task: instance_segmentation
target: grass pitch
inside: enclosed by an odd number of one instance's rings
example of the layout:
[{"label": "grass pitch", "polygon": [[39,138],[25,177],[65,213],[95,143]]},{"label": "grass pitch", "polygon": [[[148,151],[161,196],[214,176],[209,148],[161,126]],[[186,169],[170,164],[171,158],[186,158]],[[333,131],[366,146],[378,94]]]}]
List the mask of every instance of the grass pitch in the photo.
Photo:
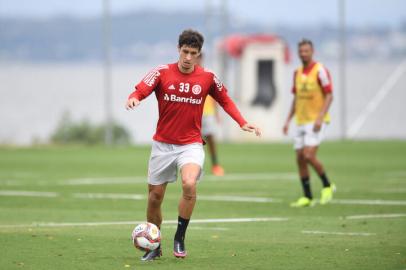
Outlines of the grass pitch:
[{"label": "grass pitch", "polygon": [[[174,258],[171,250],[175,224],[163,224],[163,257],[156,261],[147,263],[139,262],[141,252],[133,248],[129,237],[136,221],[145,221],[147,165],[150,147],[117,148],[49,147],[27,148],[12,148],[4,147],[0,149],[0,240],[1,246],[0,269],[234,269],[406,269],[406,141],[368,142],[327,142],[322,145],[319,156],[324,163],[330,178],[338,187],[334,202],[328,205],[301,209],[290,209],[289,203],[301,196],[301,187],[297,177],[294,153],[288,144],[229,144],[219,146],[220,159],[226,170],[226,178],[215,178],[207,171],[210,160],[206,159],[206,173],[198,188],[198,200],[192,220],[202,220],[202,223],[190,223],[186,243],[189,256],[184,260]],[[177,216],[177,204],[181,189],[179,182],[168,186],[163,208],[164,220],[175,220]],[[319,198],[321,181],[313,173],[311,181],[314,195]],[[242,222],[241,218],[272,218],[265,221],[249,220]],[[208,223],[208,219],[225,219],[220,222]]]}]

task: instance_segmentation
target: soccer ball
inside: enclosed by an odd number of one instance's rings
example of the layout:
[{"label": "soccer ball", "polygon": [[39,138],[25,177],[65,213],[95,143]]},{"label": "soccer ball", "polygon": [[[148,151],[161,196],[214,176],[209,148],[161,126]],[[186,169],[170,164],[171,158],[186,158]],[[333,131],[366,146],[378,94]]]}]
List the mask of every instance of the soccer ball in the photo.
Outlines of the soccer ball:
[{"label": "soccer ball", "polygon": [[147,222],[139,224],[135,227],[132,233],[132,240],[135,247],[143,251],[148,251],[157,249],[160,245],[161,237],[160,231],[156,225],[148,222]]}]

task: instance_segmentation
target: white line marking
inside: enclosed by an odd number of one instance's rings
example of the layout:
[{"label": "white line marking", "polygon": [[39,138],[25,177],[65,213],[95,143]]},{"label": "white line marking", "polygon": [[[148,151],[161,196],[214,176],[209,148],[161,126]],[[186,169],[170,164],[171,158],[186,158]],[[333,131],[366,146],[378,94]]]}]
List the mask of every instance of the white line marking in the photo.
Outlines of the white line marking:
[{"label": "white line marking", "polygon": [[397,170],[395,171],[389,171],[385,173],[386,176],[391,177],[406,177],[406,170]]},{"label": "white line marking", "polygon": [[364,124],[371,113],[373,113],[387,95],[394,87],[398,81],[406,71],[406,60],[403,60],[397,67],[395,70],[388,78],[381,87],[376,93],[374,97],[372,98],[364,109],[358,116],[349,128],[347,133],[349,138],[353,138],[357,134]]},{"label": "white line marking", "polygon": [[0,190],[0,196],[14,196],[33,197],[58,197],[59,195],[59,193],[53,192],[46,192],[28,191],[9,190]]},{"label": "white line marking", "polygon": [[147,177],[145,176],[136,176],[132,177],[108,177],[102,178],[104,177],[96,178],[98,177],[86,178],[82,178],[70,179],[60,182],[59,185],[95,185],[116,184],[130,184],[143,183],[147,184]]},{"label": "white line marking", "polygon": [[396,194],[401,193],[405,193],[406,195],[406,188],[385,188],[381,189],[375,189],[374,192],[377,193],[387,193],[391,194],[392,193]]},{"label": "white line marking", "polygon": [[288,172],[285,173],[281,172],[273,173],[267,172],[269,173],[243,173],[227,174],[221,177],[210,175],[203,176],[203,181],[242,181],[246,180],[250,181],[255,180],[294,180],[298,177],[296,173]]},{"label": "white line marking", "polygon": [[[286,172],[287,173],[282,172],[276,173],[266,172],[268,173],[243,173],[227,174],[221,177],[210,175],[203,175],[203,181],[245,181],[268,180],[294,180],[297,178],[296,173]],[[113,185],[124,184],[132,184],[143,183],[147,184],[147,176],[136,176],[132,177],[99,177],[84,178],[70,179],[60,182],[59,185],[102,185],[109,184]]]},{"label": "white line marking", "polygon": [[144,200],[146,199],[146,195],[138,194],[126,194],[108,193],[74,193],[73,196],[74,198],[89,199],[117,199]]},{"label": "white line marking", "polygon": [[[188,231],[189,229],[196,230],[205,230],[222,231],[226,231],[230,230],[230,228],[220,227],[204,227],[190,226],[189,228],[188,226]],[[177,229],[177,226],[165,226],[166,229]]]},{"label": "white line marking", "polygon": [[391,218],[406,217],[406,213],[393,213],[389,214],[374,214],[358,215],[346,216],[345,219],[374,219],[387,218]]},{"label": "white line marking", "polygon": [[21,182],[14,180],[0,180],[0,185],[9,186],[21,186],[22,184]]},{"label": "white line marking", "polygon": [[[269,203],[283,203],[283,200],[274,198],[264,197],[243,196],[221,195],[198,195],[198,200],[205,201],[214,201],[237,202]],[[71,195],[75,198],[84,199],[114,199],[137,200],[146,200],[146,195],[142,194],[107,193],[74,193]],[[406,205],[406,200],[382,200],[378,199],[374,200],[345,199],[335,199],[330,202],[333,204],[362,205],[395,205],[402,206]],[[21,191],[17,190],[0,190],[0,196],[16,196],[47,197],[57,197],[61,195],[56,192]],[[176,197],[169,196],[167,197],[172,199]]]},{"label": "white line marking", "polygon": [[236,196],[216,195],[211,196],[207,195],[198,195],[196,200],[211,201],[216,201],[237,202],[250,202],[261,203],[278,202],[282,202],[282,200],[278,199],[260,197],[256,197]]},{"label": "white line marking", "polygon": [[[110,222],[88,222],[66,223],[40,223],[8,225],[0,225],[0,228],[16,228],[39,227],[69,227],[92,226],[120,225],[135,225],[146,221],[112,221]],[[286,221],[290,218],[280,217],[264,217],[262,218],[233,218],[211,219],[192,219],[189,223],[198,224],[221,223],[234,223],[257,222],[271,222]],[[162,224],[177,224],[178,220],[164,220]]]},{"label": "white line marking", "polygon": [[[223,195],[198,195],[196,200],[203,201],[212,201],[235,202],[246,202],[263,203],[278,202],[282,201],[278,199],[259,197],[233,196]],[[74,193],[73,196],[74,198],[87,199],[114,199],[135,200],[146,200],[146,195],[140,194],[131,194],[109,193]],[[178,199],[178,197],[168,196],[166,197],[174,200],[174,198]]]},{"label": "white line marking", "polygon": [[401,206],[406,205],[406,201],[402,200],[379,200],[381,199],[373,200],[368,200],[350,199],[334,199],[329,203],[335,204],[339,204],[358,205],[397,205]]},{"label": "white line marking", "polygon": [[312,231],[302,230],[304,231],[300,231],[304,234],[321,234],[334,235],[338,235],[355,236],[366,236],[377,235],[374,233],[356,232],[335,232],[317,231]]}]

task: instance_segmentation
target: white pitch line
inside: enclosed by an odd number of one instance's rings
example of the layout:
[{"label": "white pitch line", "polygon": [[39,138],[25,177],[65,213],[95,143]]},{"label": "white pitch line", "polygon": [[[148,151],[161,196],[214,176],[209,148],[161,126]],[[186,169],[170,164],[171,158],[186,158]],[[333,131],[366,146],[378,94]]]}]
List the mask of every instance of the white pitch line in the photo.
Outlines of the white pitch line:
[{"label": "white pitch line", "polygon": [[[221,177],[210,175],[204,175],[202,179],[204,181],[232,181],[273,180],[294,180],[297,178],[295,173],[287,172],[288,173],[280,172],[273,173],[269,172],[267,173],[243,173],[227,174]],[[107,185],[132,184],[143,183],[147,184],[147,176],[136,176],[132,177],[97,177],[83,178],[71,179],[65,180],[59,183],[59,185]]]},{"label": "white pitch line", "polygon": [[145,176],[136,176],[132,177],[104,177],[96,178],[98,177],[81,178],[71,179],[65,180],[59,183],[59,185],[73,185],[71,186],[80,185],[95,185],[116,184],[126,184],[147,183],[147,177]]},{"label": "white pitch line", "polygon": [[394,193],[392,194],[405,193],[406,195],[406,188],[385,188],[383,189],[377,189],[373,191],[376,193],[390,193],[388,194]]},{"label": "white pitch line", "polygon": [[59,195],[59,193],[55,192],[46,192],[28,191],[9,190],[0,190],[0,196],[14,196],[33,197],[58,197]]},{"label": "white pitch line", "polygon": [[379,200],[381,199],[374,200],[346,199],[334,199],[329,203],[335,204],[339,204],[358,205],[396,205],[401,206],[406,205],[406,201],[402,200]]},{"label": "white pitch line", "polygon": [[280,172],[278,173],[273,173],[267,172],[269,173],[245,173],[225,174],[224,176],[218,177],[220,176],[207,175],[203,176],[203,181],[240,181],[249,180],[247,181],[256,180],[294,180],[297,178],[297,174],[289,172],[285,173]]},{"label": "white pitch line", "polygon": [[406,213],[393,213],[389,214],[374,214],[358,215],[346,216],[345,219],[376,219],[389,218],[393,218],[406,217]]},{"label": "white pitch line", "polygon": [[[192,229],[193,230],[205,230],[222,231],[226,231],[230,230],[230,228],[222,227],[201,227],[195,226],[191,226],[187,228],[189,229],[188,230]],[[177,226],[165,226],[165,228],[170,229],[177,229]]]},{"label": "white pitch line", "polygon": [[[222,195],[198,195],[196,200],[203,201],[212,201],[235,202],[243,202],[264,203],[277,202],[281,202],[281,200],[277,199],[261,197],[234,196]],[[140,194],[132,194],[110,193],[74,193],[73,196],[74,198],[87,199],[112,199],[133,200],[146,200],[146,195]],[[169,198],[173,198],[175,197],[167,196]]]},{"label": "white pitch line", "polygon": [[257,197],[237,196],[217,195],[211,195],[213,196],[207,195],[198,195],[196,200],[211,201],[216,201],[237,202],[248,202],[263,203],[278,202],[282,202],[282,200],[278,199],[269,198],[261,197]]},{"label": "white pitch line", "polygon": [[304,234],[321,234],[334,235],[338,235],[355,236],[366,236],[377,235],[374,233],[356,232],[334,232],[318,231],[314,231],[302,230],[304,231],[300,231]]},{"label": "white pitch line", "polygon": [[[111,221],[109,222],[88,222],[66,223],[41,223],[6,225],[0,225],[0,228],[19,228],[42,227],[88,227],[97,226],[120,225],[135,225],[146,221]],[[261,218],[233,218],[211,219],[192,219],[189,223],[198,224],[221,223],[235,223],[258,222],[273,222],[286,221],[290,218],[280,217],[263,217]],[[177,224],[178,220],[164,220],[162,224]]]},{"label": "white pitch line", "polygon": [[73,196],[74,198],[89,199],[115,199],[144,200],[146,199],[146,195],[138,194],[128,194],[110,193],[74,193]]}]

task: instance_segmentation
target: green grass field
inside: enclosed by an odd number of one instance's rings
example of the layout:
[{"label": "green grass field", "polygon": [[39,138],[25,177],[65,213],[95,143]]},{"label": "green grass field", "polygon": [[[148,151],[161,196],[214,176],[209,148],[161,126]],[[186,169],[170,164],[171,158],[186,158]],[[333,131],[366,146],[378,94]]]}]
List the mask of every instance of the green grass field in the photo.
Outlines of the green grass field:
[{"label": "green grass field", "polygon": [[[208,172],[198,187],[198,199],[193,218],[204,221],[189,225],[186,243],[189,255],[185,260],[174,258],[171,251],[175,224],[163,224],[163,257],[153,262],[141,263],[138,258],[143,254],[132,246],[130,236],[136,221],[145,221],[146,193],[146,176],[149,147],[118,148],[50,147],[26,148],[0,148],[0,240],[1,246],[0,269],[232,269],[396,269],[406,269],[406,142],[399,141],[367,142],[328,142],[323,144],[320,154],[329,175],[338,188],[334,202],[328,205],[302,209],[291,209],[288,204],[302,194],[297,176],[293,150],[289,144],[236,144],[219,146],[220,158],[227,172],[225,178],[214,178]],[[174,220],[177,216],[177,203],[181,189],[179,181],[169,186],[163,207],[164,220]],[[206,223],[207,219],[235,219],[239,218],[281,218],[264,221]],[[313,193],[318,197],[321,187],[320,179],[312,175]]]}]

